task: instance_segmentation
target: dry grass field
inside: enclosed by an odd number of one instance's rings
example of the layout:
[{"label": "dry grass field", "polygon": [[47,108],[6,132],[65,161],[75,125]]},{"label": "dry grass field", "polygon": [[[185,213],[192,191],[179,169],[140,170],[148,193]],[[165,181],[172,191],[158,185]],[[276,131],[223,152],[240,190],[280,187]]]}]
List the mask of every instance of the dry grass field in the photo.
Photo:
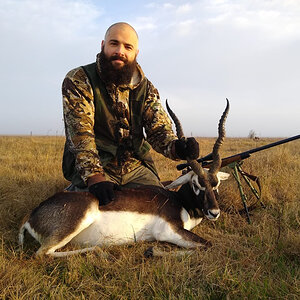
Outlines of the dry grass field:
[{"label": "dry grass field", "polygon": [[[62,190],[68,183],[62,178],[61,163],[64,137],[0,137],[0,299],[300,299],[300,140],[257,153],[243,163],[244,170],[259,176],[262,183],[262,196],[266,208],[257,207],[251,214],[251,225],[237,212],[242,206],[237,186],[232,175],[220,188],[220,205],[223,213],[217,222],[204,221],[194,229],[196,233],[212,242],[213,246],[207,250],[196,250],[194,254],[181,257],[169,257],[148,259],[144,258],[143,253],[151,243],[138,243],[133,245],[108,247],[104,250],[110,255],[105,259],[96,252],[60,259],[48,258],[36,259],[33,255],[38,246],[35,242],[29,239],[23,251],[18,248],[17,237],[18,229],[23,217],[42,201],[56,192]],[[259,140],[227,138],[221,153],[223,157],[272,142],[273,138]],[[176,162],[171,162],[160,155],[153,154],[162,180],[174,179],[181,173],[176,170]],[[199,138],[202,155],[210,152],[214,139]],[[249,203],[253,202],[253,197],[249,197]]]}]

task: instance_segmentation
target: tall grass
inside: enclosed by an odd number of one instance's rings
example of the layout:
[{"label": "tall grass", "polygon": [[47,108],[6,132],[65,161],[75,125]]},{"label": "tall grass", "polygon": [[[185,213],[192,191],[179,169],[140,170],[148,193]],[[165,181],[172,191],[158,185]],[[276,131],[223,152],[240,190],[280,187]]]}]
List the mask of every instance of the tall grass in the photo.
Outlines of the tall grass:
[{"label": "tall grass", "polygon": [[[222,214],[219,220],[214,223],[204,220],[194,231],[201,236],[211,241],[214,245],[208,250],[198,250],[192,255],[179,258],[171,257],[144,259],[143,254],[149,243],[110,247],[103,249],[110,255],[106,259],[97,252],[60,259],[47,258],[37,259],[32,256],[38,245],[29,239],[23,251],[18,249],[17,241],[18,227],[23,217],[42,201],[54,193],[61,190],[68,184],[63,178],[61,172],[61,162],[64,139],[60,137],[0,137],[0,260],[0,299],[170,299],[299,299],[300,291],[300,183],[300,141],[296,141],[255,154],[243,164],[244,169],[259,176],[263,187],[263,202],[267,205],[265,209],[258,206],[251,214],[251,225],[237,212],[242,206],[236,183],[232,177],[220,186],[220,203]],[[255,141],[248,139],[231,139],[226,140],[222,153],[223,157],[274,141],[269,139]],[[162,180],[172,180],[181,174],[176,169],[176,162],[171,162],[160,155],[153,153]],[[200,138],[201,154],[210,153],[214,139]],[[246,188],[250,204],[254,199]],[[224,171],[232,171],[226,167]]]}]

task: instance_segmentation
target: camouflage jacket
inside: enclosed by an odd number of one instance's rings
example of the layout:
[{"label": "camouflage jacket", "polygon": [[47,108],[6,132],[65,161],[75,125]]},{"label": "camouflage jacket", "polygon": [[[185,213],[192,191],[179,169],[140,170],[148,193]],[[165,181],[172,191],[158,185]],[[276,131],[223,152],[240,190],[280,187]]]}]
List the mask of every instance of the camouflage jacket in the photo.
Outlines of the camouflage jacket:
[{"label": "camouflage jacket", "polygon": [[[132,155],[127,156],[120,164],[116,158],[107,164],[103,165],[99,152],[101,145],[97,145],[97,136],[94,129],[95,123],[95,107],[93,89],[90,81],[83,67],[79,67],[70,71],[65,78],[62,85],[63,105],[66,139],[66,148],[75,155],[75,168],[85,184],[89,177],[99,173],[111,172],[113,174],[121,175],[131,171],[141,164],[141,161]],[[177,139],[172,130],[172,124],[166,113],[162,107],[158,91],[148,79],[147,91],[142,116],[142,124],[149,142],[153,149],[167,157],[175,160],[176,158],[172,150],[173,143]],[[116,108],[117,117],[123,125],[119,130],[118,134],[121,144],[128,139],[130,130],[130,123],[128,115],[129,108],[128,99],[130,90],[136,89],[145,77],[141,67],[137,64],[137,71],[132,81],[129,85],[125,86],[106,85],[106,90]],[[101,67],[97,58],[97,71],[101,78]]]}]

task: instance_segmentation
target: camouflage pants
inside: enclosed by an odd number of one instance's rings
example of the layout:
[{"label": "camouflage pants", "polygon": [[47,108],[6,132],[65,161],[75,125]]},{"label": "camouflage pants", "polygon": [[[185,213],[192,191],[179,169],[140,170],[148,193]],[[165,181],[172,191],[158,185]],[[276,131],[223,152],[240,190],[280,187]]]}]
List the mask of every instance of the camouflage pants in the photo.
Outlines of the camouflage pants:
[{"label": "camouflage pants", "polygon": [[[163,187],[163,186],[156,175],[148,168],[143,165],[141,165],[137,167],[137,168],[130,172],[124,175],[113,175],[105,172],[105,176],[108,181],[110,181],[127,188],[134,188],[143,185],[151,185]],[[70,186],[65,189],[68,191],[88,191],[88,188],[80,188],[72,184]]]}]

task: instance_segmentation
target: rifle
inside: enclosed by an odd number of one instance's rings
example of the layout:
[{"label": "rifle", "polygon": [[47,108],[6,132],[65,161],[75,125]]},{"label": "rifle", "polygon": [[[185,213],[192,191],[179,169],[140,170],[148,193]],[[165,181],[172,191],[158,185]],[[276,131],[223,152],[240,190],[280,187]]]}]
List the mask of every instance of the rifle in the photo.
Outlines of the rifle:
[{"label": "rifle", "polygon": [[[235,162],[239,162],[245,159],[250,157],[252,153],[254,153],[273,147],[292,141],[300,138],[300,135],[298,135],[272,143],[259,147],[248,150],[222,159],[221,166],[221,168]],[[200,163],[202,163],[202,166],[207,168],[211,165],[213,157],[212,158],[212,153],[209,154],[197,160]],[[177,170],[181,170],[189,166],[189,164],[188,163],[185,163],[177,165]]]},{"label": "rifle", "polygon": [[[221,167],[229,166],[233,171],[233,175],[237,183],[244,208],[244,211],[238,211],[241,213],[245,212],[247,217],[248,223],[250,223],[250,216],[249,211],[255,207],[257,201],[260,201],[261,207],[266,207],[261,200],[261,188],[259,180],[257,176],[250,175],[244,171],[241,167],[243,160],[250,157],[252,153],[254,153],[273,147],[295,140],[300,138],[300,134],[295,136],[272,143],[233,155],[222,159],[221,163]],[[249,207],[247,205],[247,197],[243,189],[239,175],[240,174],[247,184],[256,198],[257,200],[254,204]],[[211,166],[213,158],[212,153],[211,153],[197,160],[204,167],[208,168]],[[177,165],[177,169],[180,170],[189,167],[189,163],[185,163]],[[257,190],[251,183],[250,180],[255,181],[259,189],[259,193]]]}]

